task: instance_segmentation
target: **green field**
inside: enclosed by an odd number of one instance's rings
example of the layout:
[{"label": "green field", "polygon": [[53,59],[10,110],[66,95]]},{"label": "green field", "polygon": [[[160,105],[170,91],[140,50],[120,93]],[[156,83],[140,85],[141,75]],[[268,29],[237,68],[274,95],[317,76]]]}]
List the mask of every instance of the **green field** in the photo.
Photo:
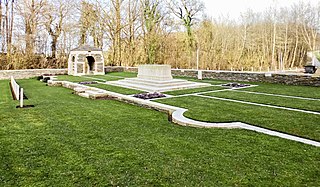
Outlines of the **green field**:
[{"label": "green field", "polygon": [[[169,122],[167,114],[113,100],[91,100],[72,94],[72,90],[60,87],[49,87],[34,78],[17,81],[23,87],[28,98],[25,104],[34,104],[35,108],[17,109],[18,101],[13,101],[10,93],[8,81],[0,81],[0,186],[320,186],[320,148],[292,141],[245,130],[233,129],[204,129],[179,126]],[[308,114],[291,111],[248,105],[199,97],[195,96],[181,97],[159,100],[161,102],[190,109],[185,116],[198,120],[214,122],[240,121],[295,135],[320,141],[319,115]],[[310,101],[284,100],[269,96],[257,95],[253,96],[231,91],[223,91],[214,96],[286,106],[318,111],[318,104],[311,105]],[[261,84],[256,88],[250,88],[245,90],[300,96],[319,99],[319,88]],[[58,79],[77,81],[93,81],[85,78],[65,76]],[[130,77],[134,74],[112,73],[108,75]],[[110,88],[119,93],[119,88]],[[186,92],[195,93],[200,90]]]}]

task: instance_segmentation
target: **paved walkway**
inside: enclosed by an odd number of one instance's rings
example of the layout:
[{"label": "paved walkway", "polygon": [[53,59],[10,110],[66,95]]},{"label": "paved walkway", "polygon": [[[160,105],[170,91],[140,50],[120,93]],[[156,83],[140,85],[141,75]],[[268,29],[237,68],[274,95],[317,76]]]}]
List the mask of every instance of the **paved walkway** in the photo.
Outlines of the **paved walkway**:
[{"label": "paved walkway", "polygon": [[84,90],[86,94],[80,93],[86,97],[93,98],[96,94],[100,96],[104,95],[113,97],[121,101],[138,104],[138,105],[156,109],[161,111],[165,111],[171,114],[173,122],[179,125],[186,126],[205,128],[221,128],[234,129],[236,128],[249,130],[254,131],[261,133],[286,139],[302,143],[318,147],[320,147],[320,142],[315,141],[287,134],[258,127],[240,122],[226,123],[210,123],[202,122],[190,119],[185,117],[184,113],[188,110],[183,108],[172,106],[148,100],[144,100],[140,99],[130,96],[108,91],[101,89],[78,84],[65,81],[49,81],[48,84],[51,85],[56,85],[56,86],[60,85],[64,87],[70,88],[75,90],[80,88]]}]

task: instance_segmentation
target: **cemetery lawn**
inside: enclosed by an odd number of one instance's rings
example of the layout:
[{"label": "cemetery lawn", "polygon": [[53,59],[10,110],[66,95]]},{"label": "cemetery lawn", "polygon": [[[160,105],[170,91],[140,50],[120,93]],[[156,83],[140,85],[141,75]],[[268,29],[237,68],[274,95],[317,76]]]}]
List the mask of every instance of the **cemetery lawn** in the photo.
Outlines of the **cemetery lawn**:
[{"label": "cemetery lawn", "polygon": [[194,93],[205,92],[210,91],[221,90],[225,89],[225,88],[218,86],[211,86],[207,87],[193,89],[190,89],[180,90],[165,92],[165,94],[173,95],[177,96],[178,95],[190,94]]},{"label": "cemetery lawn", "polygon": [[208,98],[203,98],[195,96],[187,96],[189,97],[184,97],[160,100],[158,102],[189,109],[184,115],[187,117],[200,121],[213,122],[242,122],[269,129],[294,135],[318,141],[320,141],[320,128],[319,123],[320,119],[320,115],[309,114],[298,112],[279,109],[263,107],[225,101],[216,100]]},{"label": "cemetery lawn", "polygon": [[144,91],[137,90],[126,88],[110,85],[104,84],[103,84],[92,84],[87,86],[90,86],[103,89],[108,91],[120,93],[125,95],[129,95],[141,93]]},{"label": "cemetery lawn", "polygon": [[234,99],[237,100],[251,102],[276,106],[286,107],[299,109],[313,111],[320,112],[320,98],[318,101],[312,100],[307,100],[292,98],[288,98],[275,96],[267,95],[261,95],[243,92],[231,91],[226,91],[224,92],[220,92],[210,93],[204,94],[204,95],[222,98]]},{"label": "cemetery lawn", "polygon": [[[128,73],[127,75],[123,73],[111,73],[107,75],[102,75],[82,76],[78,76],[60,75],[58,76],[58,80],[62,81],[79,82],[90,82],[95,81],[100,82],[111,81],[115,81],[124,78],[118,77],[116,77],[122,75],[120,76],[128,77],[132,76],[133,73]],[[127,95],[138,94],[136,93],[140,93],[143,91],[126,88],[111,85],[101,84],[90,84],[86,85],[89,86],[104,89],[108,91],[116,92],[119,93]]]},{"label": "cemetery lawn", "polygon": [[[168,120],[168,116],[164,113],[112,100],[90,100],[72,94],[72,90],[60,87],[48,87],[43,83],[34,79],[27,79],[17,81],[25,90],[26,95],[29,99],[25,104],[34,104],[35,108],[21,109],[16,109],[17,101],[13,101],[9,89],[8,81],[0,81],[0,186],[276,186],[320,186],[320,149],[312,146],[245,130],[207,129],[184,127],[172,124]],[[251,122],[255,125],[266,126],[282,131],[314,139],[319,141],[319,117],[314,115],[301,114],[280,111],[275,109],[261,108],[238,104],[219,101],[193,96],[159,100],[177,106],[188,106],[190,110],[185,114],[189,117],[198,118],[204,121],[228,121],[243,120]],[[311,90],[305,86],[305,94]]]}]

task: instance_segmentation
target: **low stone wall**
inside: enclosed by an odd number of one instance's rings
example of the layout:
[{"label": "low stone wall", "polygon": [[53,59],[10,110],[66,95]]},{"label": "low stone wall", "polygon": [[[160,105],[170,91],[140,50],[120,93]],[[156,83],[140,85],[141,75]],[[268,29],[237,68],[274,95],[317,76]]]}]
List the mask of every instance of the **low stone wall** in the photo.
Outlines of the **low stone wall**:
[{"label": "low stone wall", "polygon": [[[286,74],[282,73],[273,73],[251,72],[242,72],[220,71],[211,71],[205,70],[201,72],[204,79],[212,79],[225,80],[234,81],[255,82],[259,82],[274,83],[292,85],[315,86],[320,86],[320,77],[314,77],[309,74],[298,74],[290,73]],[[197,78],[197,70],[172,70],[172,74],[175,76],[180,76]]]},{"label": "low stone wall", "polygon": [[124,70],[126,72],[138,73],[138,67],[125,67]]},{"label": "low stone wall", "polygon": [[124,72],[125,67],[117,66],[105,66],[105,73],[116,72]]},{"label": "low stone wall", "polygon": [[6,79],[10,79],[11,75],[12,76],[16,79],[21,79],[30,78],[42,75],[43,74],[49,74],[60,75],[67,74],[67,69],[27,69],[23,70],[0,70],[0,80]]},{"label": "low stone wall", "polygon": [[[226,71],[222,71],[202,70],[202,77],[205,79],[212,79],[223,80],[234,81],[253,82],[257,82],[276,83],[281,84],[294,85],[313,86],[320,87],[320,76],[316,77],[309,74],[289,73],[286,74],[282,73],[276,73],[254,72],[244,72]],[[192,77],[197,79],[198,74],[198,70],[182,69],[172,69],[171,71],[173,76]],[[133,72],[138,73],[138,67],[106,67],[113,70],[108,72],[114,72],[118,69],[125,72]]]}]

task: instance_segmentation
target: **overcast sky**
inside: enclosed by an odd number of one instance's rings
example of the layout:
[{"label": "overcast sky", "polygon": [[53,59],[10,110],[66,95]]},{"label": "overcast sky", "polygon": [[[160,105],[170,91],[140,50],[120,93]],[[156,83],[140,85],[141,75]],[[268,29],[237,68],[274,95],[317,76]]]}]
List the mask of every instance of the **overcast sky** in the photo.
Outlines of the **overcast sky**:
[{"label": "overcast sky", "polygon": [[[246,10],[251,9],[255,12],[260,12],[265,10],[270,6],[274,7],[275,6],[280,7],[289,6],[289,7],[293,4],[300,1],[301,0],[202,0],[205,4],[206,9],[206,13],[210,16],[217,18],[222,15],[230,18],[235,19],[239,18],[241,12],[245,12]],[[314,4],[319,3],[320,1],[320,0],[303,0],[304,2],[308,2],[308,1]]]}]

